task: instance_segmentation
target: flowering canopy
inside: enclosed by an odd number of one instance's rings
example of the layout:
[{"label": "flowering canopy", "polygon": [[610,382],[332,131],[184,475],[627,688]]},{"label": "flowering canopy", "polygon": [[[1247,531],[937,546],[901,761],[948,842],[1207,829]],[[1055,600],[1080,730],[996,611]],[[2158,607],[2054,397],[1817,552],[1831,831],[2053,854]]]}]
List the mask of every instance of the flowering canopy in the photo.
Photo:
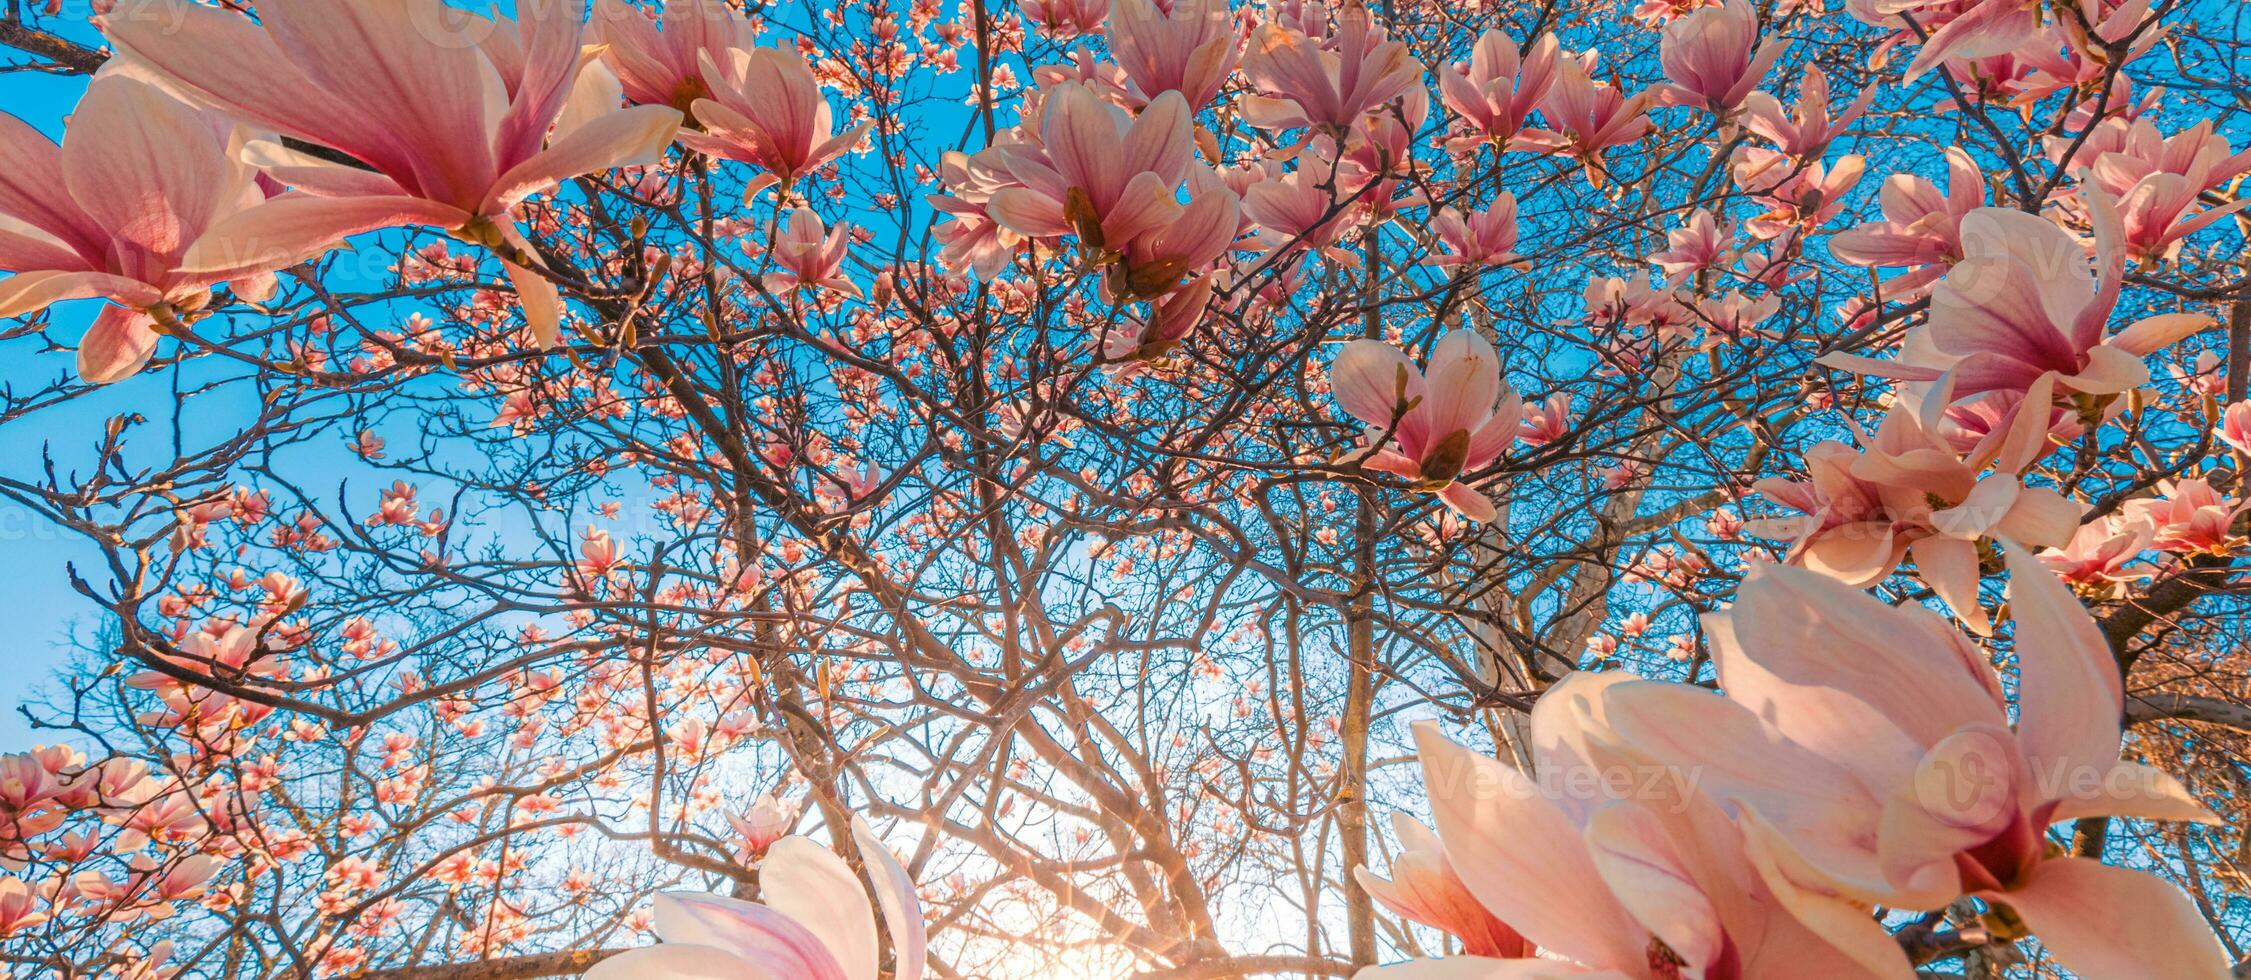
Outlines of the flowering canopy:
[{"label": "flowering canopy", "polygon": [[99,0],[0,9],[0,135],[0,440],[22,651],[50,648],[0,750],[0,975],[89,977],[1102,978],[2223,978],[2250,970],[2251,754],[2251,286],[2251,110],[2210,93],[2245,89],[2251,57],[2228,0],[1840,0],[959,0],[523,0],[475,11],[439,0]]}]

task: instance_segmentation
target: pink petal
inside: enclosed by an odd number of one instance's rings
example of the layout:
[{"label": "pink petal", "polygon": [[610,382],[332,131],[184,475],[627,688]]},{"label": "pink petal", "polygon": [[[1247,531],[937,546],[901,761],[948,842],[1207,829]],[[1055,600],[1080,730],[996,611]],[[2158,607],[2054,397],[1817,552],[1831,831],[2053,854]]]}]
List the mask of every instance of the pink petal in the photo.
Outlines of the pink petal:
[{"label": "pink petal", "polygon": [[868,894],[852,871],[840,858],[809,838],[792,836],[774,843],[760,869],[761,895],[769,906],[801,924],[824,945],[840,968],[842,980],[875,980],[878,955],[875,923],[868,905]]},{"label": "pink petal", "polygon": [[2070,772],[2074,767],[2092,767],[2095,772],[2108,769],[2118,758],[2123,695],[2118,666],[2105,639],[2092,618],[2053,573],[2024,546],[2008,543],[2010,613],[2016,624],[2015,648],[2020,666],[2018,731],[2026,756],[2044,771]]},{"label": "pink petal", "polygon": [[1422,394],[1422,378],[1412,363],[1399,350],[1379,341],[1360,339],[1345,344],[1335,357],[1330,370],[1332,391],[1340,407],[1353,417],[1379,430],[1391,431],[1406,403]]},{"label": "pink petal", "polygon": [[925,970],[927,940],[924,916],[912,878],[898,860],[881,842],[862,818],[855,816],[852,822],[852,833],[875,882],[875,895],[894,949],[895,980],[921,980]]},{"label": "pink petal", "polygon": [[1425,400],[1419,411],[1428,440],[1444,440],[1456,432],[1472,433],[1491,416],[1501,388],[1498,357],[1490,343],[1471,329],[1457,329],[1448,332],[1433,348],[1426,375]]},{"label": "pink petal", "polygon": [[471,215],[449,206],[414,197],[346,198],[335,199],[287,194],[221,220],[191,246],[181,260],[182,271],[221,280],[288,267],[325,252],[348,236],[383,228],[418,224],[454,229],[469,222]]},{"label": "pink petal", "polygon": [[99,262],[108,245],[108,233],[67,194],[61,148],[51,139],[15,116],[0,112],[0,216],[14,217],[53,237],[85,257],[84,263]]},{"label": "pink petal", "polygon": [[504,174],[493,185],[487,208],[504,211],[524,198],[546,190],[567,179],[624,166],[642,165],[655,161],[678,132],[682,118],[679,112],[664,106],[639,106],[614,111],[592,120]]},{"label": "pink petal", "polygon": [[1579,828],[1525,776],[1493,759],[1454,744],[1439,733],[1435,723],[1421,721],[1413,728],[1437,827],[1450,863],[1479,902],[1542,949],[1589,965],[1628,968],[1643,961],[1646,934],[1603,885]]},{"label": "pink petal", "polygon": [[772,974],[778,980],[847,980],[830,951],[807,926],[771,907],[708,894],[688,893],[663,893],[655,899],[656,932],[670,945],[675,943],[717,948]]},{"label": "pink petal", "polygon": [[146,307],[162,301],[163,295],[150,285],[131,279],[102,272],[42,270],[17,274],[0,280],[0,317],[20,316],[66,300],[103,297],[134,307]]},{"label": "pink petal", "polygon": [[1497,507],[1491,497],[1478,491],[1466,484],[1457,481],[1449,484],[1439,492],[1439,498],[1453,511],[1466,519],[1483,524],[1492,524],[1498,517]]},{"label": "pink petal", "polygon": [[137,373],[149,360],[157,345],[158,335],[153,328],[153,320],[147,314],[112,304],[104,308],[82,339],[77,356],[77,370],[82,380],[95,384],[106,384]]},{"label": "pink petal", "polygon": [[605,959],[583,974],[582,980],[792,980],[787,977],[773,973],[724,949],[703,945],[667,943],[663,945],[633,949]]},{"label": "pink petal", "polygon": [[72,116],[63,147],[64,178],[74,200],[114,238],[134,243],[157,257],[176,257],[217,218],[238,208],[251,175],[229,156],[230,148],[211,120],[147,84],[121,75],[102,75],[92,83]]},{"label": "pink petal", "polygon": [[2059,962],[2084,980],[2151,980],[2155,978],[2224,978],[2230,975],[2227,956],[2203,916],[2180,887],[2154,876],[2081,858],[2043,860],[2028,887],[1993,897],[2011,904]]}]

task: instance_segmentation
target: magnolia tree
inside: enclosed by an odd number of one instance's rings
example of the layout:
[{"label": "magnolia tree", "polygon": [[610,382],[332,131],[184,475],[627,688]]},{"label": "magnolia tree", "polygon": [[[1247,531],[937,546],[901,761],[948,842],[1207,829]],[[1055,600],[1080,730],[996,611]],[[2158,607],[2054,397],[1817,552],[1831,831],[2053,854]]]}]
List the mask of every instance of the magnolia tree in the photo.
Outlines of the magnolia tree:
[{"label": "magnolia tree", "polygon": [[38,741],[0,757],[0,968],[18,977],[1191,978],[2219,978],[2251,972],[2251,650],[2246,650],[2251,347],[2247,8],[2230,0],[1593,0],[1049,0],[812,4],[523,0],[495,11],[422,0],[8,0],[0,125],[0,424],[26,452],[0,465],[0,495],[66,552],[89,629],[21,710]]}]

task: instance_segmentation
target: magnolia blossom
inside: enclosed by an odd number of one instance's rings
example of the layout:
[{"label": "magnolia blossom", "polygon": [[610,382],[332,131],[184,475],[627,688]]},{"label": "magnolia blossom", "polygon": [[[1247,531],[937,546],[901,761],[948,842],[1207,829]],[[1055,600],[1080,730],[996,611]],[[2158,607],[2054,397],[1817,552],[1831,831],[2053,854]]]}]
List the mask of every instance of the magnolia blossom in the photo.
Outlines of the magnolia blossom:
[{"label": "magnolia blossom", "polygon": [[1443,207],[1431,218],[1430,229],[1449,252],[1429,258],[1428,265],[1475,270],[1508,262],[1516,257],[1514,250],[1518,236],[1516,199],[1513,194],[1503,191],[1487,209],[1466,215],[1452,207]]},{"label": "magnolia blossom", "polygon": [[752,854],[762,854],[784,837],[797,820],[796,808],[778,799],[770,793],[760,796],[744,814],[727,816],[730,822]]},{"label": "magnolia blossom", "polygon": [[[244,138],[234,126],[214,115],[197,111],[138,81],[105,71],[87,89],[59,146],[13,115],[0,118],[0,270],[13,274],[0,282],[0,317],[19,316],[71,298],[100,297],[110,300],[81,341],[76,368],[85,381],[102,384],[133,374],[151,358],[157,342],[155,309],[167,318],[201,309],[209,300],[208,287],[246,270],[189,271],[183,257],[213,226],[266,200],[252,169],[234,160]],[[235,288],[250,298],[264,298],[274,288],[271,275],[244,279]]]},{"label": "magnolia blossom", "polygon": [[2135,257],[2144,261],[2167,261],[2176,257],[2184,238],[2251,204],[2251,198],[2238,197],[2222,205],[2191,212],[2203,194],[2225,185],[2251,169],[2251,151],[2231,153],[2226,139],[2214,132],[2211,120],[2201,120],[2171,136],[2164,136],[2147,117],[2132,120],[2108,119],[2074,149],[2071,141],[2050,138],[2050,157],[2070,156],[2077,166],[2092,160],[2091,181],[2119,203],[2122,241]]},{"label": "magnolia blossom", "polygon": [[[1806,451],[1807,479],[1766,478],[1753,485],[1760,494],[1803,515],[1752,522],[1753,534],[1791,541],[1788,560],[1858,588],[1870,587],[1891,574],[1902,560],[1912,557],[1923,578],[1973,630],[1986,631],[1986,617],[1978,601],[1979,563],[1977,541],[1990,535],[2053,548],[2067,543],[2077,526],[2080,506],[2050,488],[2024,486],[2014,475],[2046,451],[2045,428],[2030,420],[1990,449],[1991,458],[1957,456],[1911,410],[1895,407],[1863,449],[1829,440]],[[1988,463],[1999,471],[1979,476]]]},{"label": "magnolia blossom", "polygon": [[1110,0],[1024,0],[1021,6],[1025,19],[1038,26],[1049,36],[1061,39],[1099,33],[1110,14],[1111,6]]},{"label": "magnolia blossom", "polygon": [[1490,343],[1470,330],[1448,332],[1432,349],[1428,372],[1418,371],[1400,350],[1374,340],[1356,340],[1344,346],[1331,368],[1331,384],[1340,407],[1367,426],[1374,451],[1360,465],[1413,480],[1416,491],[1437,493],[1450,508],[1471,519],[1489,523],[1498,513],[1491,499],[1458,481],[1460,476],[1491,464],[1513,443],[1523,411],[1522,399],[1500,378],[1498,357]]},{"label": "magnolia blossom", "polygon": [[1525,958],[1536,952],[1524,937],[1494,916],[1470,891],[1448,861],[1439,838],[1425,824],[1397,812],[1391,819],[1402,850],[1392,859],[1388,880],[1361,868],[1353,868],[1354,880],[1372,897],[1399,916],[1445,932],[1459,940],[1466,955],[1482,957]]},{"label": "magnolia blossom", "polygon": [[2251,455],[2251,400],[2237,401],[2227,406],[2218,425],[2214,429],[2215,436],[2239,453]]},{"label": "magnolia blossom", "polygon": [[2180,554],[2226,554],[2243,542],[2242,536],[2233,533],[2235,518],[2251,506],[2251,499],[2232,501],[2201,477],[2159,481],[2157,498],[2139,498],[2125,502],[2125,512],[2128,517],[2148,523],[2153,529],[2152,544],[2159,549]]},{"label": "magnolia blossom", "polygon": [[2094,815],[2208,821],[2215,819],[2166,773],[2119,757],[2123,693],[2115,660],[2095,622],[2032,554],[2011,544],[2008,565],[2019,707],[2014,717],[1987,654],[1928,611],[1912,605],[1893,608],[1833,579],[1785,567],[1755,568],[1729,610],[1708,617],[1706,626],[1723,696],[1680,684],[1625,684],[1609,687],[1600,710],[1623,749],[1699,777],[1701,787],[1741,808],[1767,883],[1805,922],[1827,929],[1867,922],[1864,914],[1836,912],[1836,898],[1906,909],[1940,909],[1966,895],[2012,910],[2063,966],[2090,980],[2226,976],[2226,956],[2188,896],[2161,878],[2059,853],[2046,842],[2048,825]]},{"label": "magnolia blossom", "polygon": [[1776,97],[1763,91],[1751,91],[1743,99],[1741,121],[1747,130],[1776,144],[1776,149],[1784,155],[1803,160],[1819,159],[1828,146],[1865,112],[1878,92],[1874,87],[1866,88],[1843,112],[1832,117],[1828,104],[1830,94],[1826,74],[1816,66],[1808,64],[1801,78],[1798,102],[1794,109],[1786,111]]},{"label": "magnolia blossom", "polygon": [[864,122],[842,133],[833,133],[832,110],[804,56],[793,50],[763,47],[728,50],[725,62],[717,62],[708,51],[699,55],[704,80],[716,86],[712,96],[693,101],[691,113],[704,132],[682,132],[681,145],[708,155],[754,165],[766,171],[746,189],[749,194],[777,184],[786,193],[801,179],[847,151],[860,140],[872,123]]},{"label": "magnolia blossom", "polygon": [[1666,25],[1660,47],[1660,63],[1671,84],[1664,92],[1672,101],[1701,106],[1722,117],[1740,108],[1788,46],[1780,37],[1758,44],[1759,19],[1749,0],[1727,0],[1719,5],[1702,7]]},{"label": "magnolia blossom", "polygon": [[1112,327],[1103,340],[1105,360],[1142,365],[1162,359],[1201,323],[1214,294],[1215,283],[1212,277],[1205,276],[1162,298],[1151,302],[1148,315],[1137,319],[1127,319]]},{"label": "magnolia blossom", "polygon": [[2064,581],[2090,595],[2113,598],[2122,594],[2128,583],[2149,576],[2154,571],[2150,566],[2133,561],[2154,541],[2156,530],[2147,519],[2114,515],[2081,526],[2069,541],[2060,547],[2044,549],[2039,553],[2040,560]]},{"label": "magnolia blossom", "polygon": [[[811,838],[790,836],[773,843],[759,869],[762,904],[705,894],[669,892],[655,898],[656,931],[664,943],[605,959],[584,975],[591,980],[876,980],[880,958],[875,919],[868,911],[865,888],[847,864]],[[892,942],[897,980],[920,980],[924,973],[926,927],[910,875],[860,818],[854,817],[851,834],[874,879],[875,897]]]},{"label": "magnolia blossom", "polygon": [[735,15],[730,5],[703,0],[663,0],[660,16],[652,17],[622,0],[596,0],[594,11],[595,31],[605,47],[601,56],[622,84],[623,97],[636,104],[666,105],[685,113],[692,112],[695,101],[714,96],[718,85],[704,76],[706,66],[726,66],[734,51],[754,46],[754,35],[748,23]]},{"label": "magnolia blossom", "polygon": [[1108,39],[1113,57],[1130,81],[1130,93],[1143,104],[1167,92],[1178,92],[1192,110],[1200,109],[1212,100],[1233,70],[1241,53],[1241,37],[1236,33],[1228,0],[1177,0],[1161,8],[1156,0],[1115,0],[1109,23]]},{"label": "magnolia blossom", "polygon": [[1277,24],[1262,24],[1252,35],[1242,63],[1244,72],[1264,94],[1242,98],[1239,108],[1249,123],[1266,129],[1293,129],[1320,126],[1337,133],[1351,128],[1362,115],[1404,95],[1420,99],[1428,97],[1421,84],[1423,69],[1404,43],[1390,40],[1365,6],[1351,5],[1335,10],[1336,34],[1323,40]]},{"label": "magnolia blossom", "polygon": [[1599,188],[1607,179],[1602,155],[1608,148],[1638,140],[1651,126],[1647,110],[1655,94],[1645,91],[1628,98],[1614,85],[1594,81],[1590,74],[1595,52],[1560,56],[1555,63],[1555,78],[1539,105],[1543,116],[1554,129],[1526,129],[1521,137],[1526,145],[1568,155],[1580,162],[1589,183]]},{"label": "magnolia blossom", "polygon": [[[1639,683],[1628,673],[1572,675],[1541,698],[1530,722],[1534,769],[1528,774],[1450,742],[1427,720],[1414,729],[1444,859],[1478,907],[1542,954],[1502,946],[1490,953],[1363,970],[1357,980],[1448,980],[1454,978],[1665,980],[1691,976],[1745,980],[1799,980],[1809,977],[1906,979],[1914,975],[1905,958],[1876,922],[1840,898],[1786,904],[1771,890],[1734,819],[1686,778],[1636,780],[1627,755],[1614,751],[1603,701],[1608,689]],[[1469,914],[1449,892],[1456,923]],[[1799,917],[1819,918],[1818,930]]]},{"label": "magnolia blossom", "polygon": [[1668,249],[1650,256],[1650,261],[1664,271],[1670,282],[1678,283],[1696,271],[1723,265],[1735,243],[1735,230],[1732,224],[1716,219],[1708,209],[1700,208],[1691,213],[1686,224],[1667,233]]},{"label": "magnolia blossom", "polygon": [[1118,246],[1142,233],[1169,224],[1182,210],[1174,195],[1192,165],[1188,102],[1175,93],[1158,96],[1136,117],[1105,101],[1085,84],[1062,83],[1043,93],[1040,132],[1043,148],[1008,147],[1001,160],[1018,184],[992,191],[985,211],[1004,227],[1028,237],[1079,236],[1084,247],[1097,251]]},{"label": "magnolia blossom", "polygon": [[828,229],[819,215],[808,208],[799,208],[792,211],[770,247],[771,258],[784,270],[766,276],[767,287],[784,291],[796,288],[825,288],[856,298],[861,295],[859,287],[843,273],[843,265],[849,245],[848,238],[852,231],[850,225],[840,224],[833,230]]},{"label": "magnolia blossom", "polygon": [[1860,225],[1836,234],[1828,244],[1833,255],[1851,264],[1874,267],[1906,267],[1909,274],[1886,282],[1886,293],[1896,296],[1917,296],[1964,255],[1961,231],[1963,218],[1984,205],[1985,187],[1980,167],[1960,148],[1947,149],[1948,189],[1942,192],[1927,178],[1903,172],[1886,178],[1878,194],[1884,220]]},{"label": "magnolia blossom", "polygon": [[[236,275],[285,268],[325,251],[343,237],[384,227],[429,224],[500,251],[536,340],[550,344],[558,332],[560,309],[556,288],[537,271],[542,262],[516,228],[515,209],[523,200],[582,174],[653,161],[673,139],[681,114],[663,106],[565,108],[582,69],[583,6],[572,0],[525,5],[523,33],[451,10],[440,0],[337,4],[323,0],[273,0],[259,5],[259,22],[217,7],[167,4],[162,12],[139,8],[160,0],[128,0],[101,21],[120,55],[120,69],[265,129],[347,153],[369,169],[347,166],[265,141],[251,143],[244,153],[293,192],[210,225],[181,259],[186,272]],[[438,33],[437,25],[463,25],[459,36]]]},{"label": "magnolia blossom", "polygon": [[2010,209],[1978,208],[1960,219],[1962,257],[1931,292],[1929,322],[1906,336],[1899,359],[1889,362],[1840,353],[1823,357],[1822,364],[1913,382],[1949,381],[1954,398],[1992,391],[2027,391],[2047,379],[2058,392],[2113,397],[2149,381],[2145,357],[2214,322],[2202,314],[2178,313],[2149,316],[2112,335],[2106,331],[2122,285],[2124,257],[2116,211],[2097,191],[2091,209],[2095,233],[2096,269],[2091,273],[2081,244],[2049,220]]},{"label": "magnolia blossom", "polygon": [[[1479,144],[1489,142],[1503,150],[1522,128],[1533,109],[1540,105],[1554,79],[1558,45],[1553,34],[1541,35],[1522,56],[1515,39],[1501,30],[1488,30],[1479,36],[1466,66],[1451,66],[1439,72],[1439,91],[1444,105],[1459,116],[1472,133],[1466,140]],[[1457,151],[1469,147],[1457,144]]]}]

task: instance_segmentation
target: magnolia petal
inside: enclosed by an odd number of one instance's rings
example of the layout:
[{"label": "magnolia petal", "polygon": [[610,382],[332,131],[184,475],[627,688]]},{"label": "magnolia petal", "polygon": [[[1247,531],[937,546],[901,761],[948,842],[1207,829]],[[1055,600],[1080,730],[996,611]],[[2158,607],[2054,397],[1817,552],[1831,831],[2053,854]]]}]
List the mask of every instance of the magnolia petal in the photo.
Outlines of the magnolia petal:
[{"label": "magnolia petal", "polygon": [[539,273],[503,260],[502,264],[516,292],[527,326],[537,346],[543,349],[553,346],[560,336],[561,300],[555,285]]},{"label": "magnolia petal", "polygon": [[2010,610],[2016,625],[2015,647],[2020,666],[2018,735],[2027,757],[2042,768],[2059,767],[2064,774],[2083,766],[2095,772],[2105,772],[2117,761],[2124,699],[2119,670],[2108,644],[2092,618],[2057,577],[2026,548],[2013,542],[2007,544]]},{"label": "magnolia petal", "polygon": [[94,384],[107,384],[138,372],[148,361],[155,351],[159,337],[153,328],[153,320],[148,314],[112,304],[104,308],[82,339],[77,354],[77,370],[82,380]]},{"label": "magnolia petal", "polygon": [[1498,518],[1498,508],[1491,497],[1461,482],[1457,481],[1449,484],[1439,492],[1440,499],[1452,510],[1464,518],[1483,524],[1493,523]]},{"label": "magnolia petal", "polygon": [[2180,887],[2155,876],[2075,857],[2042,861],[2026,888],[1991,897],[2011,905],[2059,962],[2084,980],[2145,980],[2162,977],[2183,980],[2224,980],[2230,975],[2228,957],[2204,918]]},{"label": "magnolia petal", "polygon": [[130,306],[145,307],[162,301],[163,295],[152,286],[135,280],[102,272],[43,270],[17,274],[0,280],[0,317],[22,316],[61,301],[97,297],[106,297]]},{"label": "magnolia petal", "polygon": [[853,816],[852,833],[875,881],[875,895],[894,949],[895,980],[921,980],[925,970],[927,941],[924,915],[911,875],[875,835],[862,817]]},{"label": "magnolia petal", "polygon": [[667,943],[659,946],[638,948],[605,959],[583,974],[582,980],[789,980],[770,972],[724,949],[704,945]]},{"label": "magnolia petal", "polygon": [[2217,321],[2208,315],[2187,313],[2153,315],[2136,322],[2112,337],[2107,345],[2139,357],[2145,357],[2215,325]]},{"label": "magnolia petal", "polygon": [[321,254],[349,236],[383,228],[422,224],[453,229],[467,223],[471,216],[456,208],[415,197],[329,198],[287,194],[220,220],[189,248],[181,260],[182,272],[222,280],[285,268]]},{"label": "magnolia petal", "polygon": [[1336,355],[1329,371],[1332,391],[1340,407],[1356,419],[1381,431],[1393,430],[1407,410],[1404,404],[1420,397],[1422,386],[1420,373],[1403,353],[1387,344],[1369,339],[1358,339],[1345,344]]},{"label": "magnolia petal", "polygon": [[1982,606],[1979,593],[1980,578],[1978,549],[1973,541],[1950,538],[1926,538],[1909,547],[1918,573],[1964,625],[1981,637],[1992,633],[1991,619]]},{"label": "magnolia petal", "polygon": [[652,162],[675,137],[683,120],[679,112],[664,106],[639,106],[614,111],[584,124],[543,151],[511,169],[497,180],[488,199],[488,210],[504,211],[532,194],[539,193],[567,179],[589,173]]},{"label": "magnolia petal", "polygon": [[878,955],[876,929],[866,890],[844,861],[812,839],[794,835],[774,843],[760,869],[761,894],[769,906],[801,924],[824,945],[840,968],[842,980],[876,980]]},{"label": "magnolia petal", "polygon": [[2142,764],[2121,760],[2108,770],[2099,773],[2067,772],[2058,774],[2059,784],[2052,787],[2052,794],[2061,798],[2052,818],[2060,822],[2091,816],[2117,816],[2156,820],[2215,823],[2221,820],[2201,803],[2177,779],[2162,770]]},{"label": "magnolia petal", "polygon": [[1522,773],[1449,741],[1432,722],[1420,722],[1413,727],[1435,821],[1449,861],[1470,892],[1497,917],[1542,949],[1585,964],[1624,967],[1643,961],[1645,944],[1635,937],[1644,934],[1602,882],[1579,828]]},{"label": "magnolia petal", "polygon": [[778,980],[848,980],[825,943],[804,924],[773,907],[708,894],[688,893],[663,893],[654,902],[656,932],[670,944],[686,944],[715,947],[772,974]]}]

